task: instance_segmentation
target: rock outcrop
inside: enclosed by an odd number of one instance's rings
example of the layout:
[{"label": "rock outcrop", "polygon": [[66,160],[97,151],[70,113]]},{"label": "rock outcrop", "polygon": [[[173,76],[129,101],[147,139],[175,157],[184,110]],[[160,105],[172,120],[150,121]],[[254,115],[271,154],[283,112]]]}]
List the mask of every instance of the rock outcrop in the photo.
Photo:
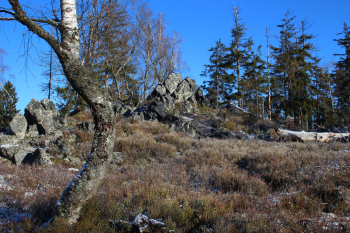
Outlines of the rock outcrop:
[{"label": "rock outcrop", "polygon": [[186,112],[198,112],[198,104],[202,106],[209,106],[210,102],[203,96],[203,92],[197,85],[195,81],[189,78],[182,80],[181,74],[170,74],[168,78],[161,84],[158,84],[148,97],[147,99],[149,103],[137,109],[133,109],[132,107],[128,106],[124,106],[116,108],[116,112],[123,115],[127,117],[131,117],[140,121],[149,120],[153,120],[164,121],[168,115],[172,115],[177,105],[178,105],[185,109]]},{"label": "rock outcrop", "polygon": [[[227,120],[225,115],[200,114],[199,106],[213,107],[209,100],[203,95],[203,91],[197,85],[195,81],[187,77],[183,81],[180,74],[172,74],[162,83],[157,85],[148,97],[148,104],[136,109],[130,106],[121,106],[116,109],[116,113],[127,117],[131,117],[136,120],[142,121],[149,120],[157,120],[169,125],[172,131],[183,132],[192,137],[212,137],[221,139],[240,138],[249,138],[241,132],[235,132],[225,131],[224,125]],[[247,113],[242,109],[233,105],[228,105],[226,106],[218,106],[221,108],[227,108],[237,114]]]},{"label": "rock outcrop", "polygon": [[43,99],[41,102],[34,99],[32,99],[25,109],[25,113],[24,115],[28,123],[30,129],[31,128],[35,127],[36,124],[39,135],[40,134],[48,134],[52,133],[55,129],[55,122],[54,122],[59,115],[59,113],[53,102],[47,99]]},{"label": "rock outcrop", "polygon": [[[0,138],[0,157],[4,158],[18,165],[23,164],[46,165],[51,165],[52,163],[43,148],[47,148],[50,142],[55,140],[63,133],[60,131],[56,131],[59,124],[57,120],[59,113],[53,102],[48,99],[44,99],[39,101],[32,99],[25,109],[25,115],[20,114],[15,116],[9,124],[9,129],[10,135],[3,134]],[[33,138],[31,140],[25,139],[25,137]],[[48,136],[45,140],[42,136]]]},{"label": "rock outcrop", "polygon": [[22,139],[25,137],[27,130],[28,124],[26,118],[21,114],[17,115],[16,115],[12,120],[9,125],[10,130],[10,134],[18,137],[18,139]]}]

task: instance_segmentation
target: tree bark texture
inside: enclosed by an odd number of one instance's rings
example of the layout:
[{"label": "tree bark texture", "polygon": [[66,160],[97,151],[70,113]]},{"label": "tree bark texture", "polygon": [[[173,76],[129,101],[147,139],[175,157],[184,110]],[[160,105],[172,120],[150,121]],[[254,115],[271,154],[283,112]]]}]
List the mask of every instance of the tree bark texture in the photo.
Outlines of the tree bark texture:
[{"label": "tree bark texture", "polygon": [[58,27],[60,31],[61,41],[56,40],[56,38],[45,30],[39,25],[30,19],[17,0],[8,0],[11,5],[14,12],[14,18],[29,29],[32,32],[49,43],[57,55],[63,68],[66,77],[69,82],[77,93],[83,97],[91,109],[95,125],[95,134],[90,154],[79,173],[65,188],[60,199],[56,203],[53,217],[51,218],[50,223],[57,219],[64,219],[70,224],[75,223],[80,216],[81,210],[85,203],[91,198],[107,175],[116,136],[116,120],[111,100],[107,92],[97,80],[93,78],[92,72],[83,66],[80,60],[79,53],[79,32],[76,11],[76,0],[61,0],[61,21]]},{"label": "tree bark texture", "polygon": [[281,139],[286,139],[294,141],[304,142],[309,141],[332,142],[337,141],[342,141],[349,140],[350,133],[331,133],[333,132],[325,133],[308,132],[302,131],[292,131],[275,128],[276,133],[279,135]]}]

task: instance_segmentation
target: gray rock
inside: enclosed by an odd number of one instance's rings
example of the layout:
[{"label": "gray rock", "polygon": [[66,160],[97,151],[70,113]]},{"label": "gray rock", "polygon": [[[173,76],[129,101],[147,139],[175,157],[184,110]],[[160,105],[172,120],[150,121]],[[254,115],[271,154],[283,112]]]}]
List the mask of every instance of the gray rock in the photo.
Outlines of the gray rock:
[{"label": "gray rock", "polygon": [[158,121],[157,118],[157,114],[154,112],[146,110],[147,111],[142,112],[144,113],[144,120],[151,121],[151,120],[154,121]]},{"label": "gray rock", "polygon": [[29,125],[28,128],[27,137],[38,137],[39,135],[39,133],[38,128],[36,124],[32,124],[34,125]]},{"label": "gray rock", "polygon": [[29,125],[33,125],[35,124],[37,125],[39,134],[48,134],[54,131],[55,130],[54,121],[59,115],[58,111],[53,102],[47,99],[44,99],[40,102],[34,99],[32,99],[25,109],[25,113],[24,115]]},{"label": "gray rock", "polygon": [[113,152],[112,159],[110,163],[114,165],[118,165],[122,164],[125,160],[125,157],[122,152]]},{"label": "gray rock", "polygon": [[196,124],[190,121],[183,121],[181,118],[173,117],[172,121],[170,124],[170,128],[172,132],[176,131],[177,132],[181,132],[185,133],[191,137],[193,137],[197,136],[198,130],[198,128]]},{"label": "gray rock", "polygon": [[53,163],[47,155],[44,149],[38,148],[33,152],[32,153],[28,153],[24,159],[23,158],[22,164],[26,164],[42,166],[49,165],[53,165]]},{"label": "gray rock", "polygon": [[203,99],[204,95],[203,97],[203,91],[201,89],[197,89],[196,93],[195,91],[195,96],[198,101],[202,99]]},{"label": "gray rock", "polygon": [[56,129],[60,128],[67,127],[68,123],[68,121],[66,117],[62,117],[60,118],[56,121],[54,121],[55,125],[54,125]]},{"label": "gray rock", "polygon": [[193,108],[192,111],[195,113],[199,113],[200,111],[198,107],[198,104],[194,96],[190,97],[188,100],[191,104]]},{"label": "gray rock", "polygon": [[228,131],[219,131],[217,132],[216,132],[210,135],[210,137],[221,139],[233,139],[237,138],[235,133]]},{"label": "gray rock", "polygon": [[117,107],[116,108],[116,113],[122,115],[126,116],[127,117],[131,116],[131,114],[135,109],[134,107],[127,105],[121,105]]},{"label": "gray rock", "polygon": [[78,124],[78,128],[83,131],[91,133],[95,132],[94,131],[95,126],[93,122],[82,122]]},{"label": "gray rock", "polygon": [[173,99],[174,97],[175,102],[179,102],[181,103],[185,101],[191,97],[193,96],[193,92],[191,90],[189,83],[186,81],[182,81],[178,86],[176,90],[172,95]]},{"label": "gray rock", "polygon": [[156,114],[157,119],[160,120],[164,120],[166,118],[168,109],[165,106],[163,102],[159,101],[155,101],[149,106],[149,110],[155,112]]},{"label": "gray rock", "polygon": [[184,80],[188,82],[191,89],[191,92],[194,94],[198,91],[199,87],[197,86],[196,81],[187,77],[188,78],[184,78],[186,79]]},{"label": "gray rock", "polygon": [[0,157],[0,164],[8,164],[8,165],[12,164],[12,160],[11,162],[10,160],[6,158]]},{"label": "gray rock", "polygon": [[198,103],[202,106],[210,107],[208,106],[210,106],[210,102],[205,96],[204,98],[203,92],[199,87],[195,93],[195,98]]},{"label": "gray rock", "polygon": [[[50,145],[50,141],[52,141],[48,138],[38,137],[40,138],[35,138],[29,141],[29,144],[33,147],[37,148],[39,147],[44,149],[49,147]],[[53,139],[52,137],[51,139]]]},{"label": "gray rock", "polygon": [[73,134],[69,136],[62,136],[58,138],[55,142],[56,145],[58,149],[58,154],[60,154],[59,158],[65,158],[72,155],[75,149],[76,139],[77,141],[77,135],[75,134]]},{"label": "gray rock", "polygon": [[168,78],[164,81],[164,85],[167,91],[167,93],[171,94],[176,90],[178,85],[182,80],[182,78],[180,74],[176,74],[172,73],[173,74],[170,74]]},{"label": "gray rock", "polygon": [[167,111],[172,111],[175,107],[175,102],[173,98],[172,99],[171,95],[167,94],[169,95],[165,95],[160,97],[160,101],[164,103],[164,105],[167,109]]},{"label": "gray rock", "polygon": [[191,113],[193,108],[194,108],[190,102],[186,100],[186,101],[183,102],[183,106],[185,110],[185,111],[189,113],[190,111]]},{"label": "gray rock", "polygon": [[158,84],[151,94],[148,98],[149,99],[150,99],[158,97],[165,95],[167,91],[166,87],[162,84]]},{"label": "gray rock", "polygon": [[13,143],[9,144],[4,144],[0,146],[0,156],[4,158],[8,159],[14,163],[15,163],[15,159],[14,157],[17,152],[21,149],[20,144],[16,143]]},{"label": "gray rock", "polygon": [[17,143],[19,141],[18,137],[17,137],[14,135],[12,135],[0,134],[0,145],[11,144]]},{"label": "gray rock", "polygon": [[73,156],[69,156],[64,159],[65,162],[70,164],[73,165],[78,165],[82,163],[82,161],[78,158]]},{"label": "gray rock", "polygon": [[56,141],[59,137],[63,136],[63,132],[61,130],[58,130],[54,131],[52,134],[51,132],[50,138],[51,136],[51,141]]},{"label": "gray rock", "polygon": [[21,148],[14,156],[14,160],[16,165],[25,164],[22,162],[26,159],[27,155],[29,157],[31,157],[33,153],[35,150],[35,148],[29,147],[24,147],[26,148]]},{"label": "gray rock", "polygon": [[16,115],[12,120],[9,125],[10,129],[10,133],[13,135],[16,135],[19,139],[23,139],[25,136],[27,129],[28,124],[24,115],[20,114],[18,115]]},{"label": "gray rock", "polygon": [[203,106],[209,107],[210,106],[210,102],[207,98],[203,98],[203,100],[199,103]]},{"label": "gray rock", "polygon": [[131,116],[133,120],[137,120],[141,122],[145,121],[144,120],[144,112],[140,111],[142,112],[136,112],[132,113],[132,116]]},{"label": "gray rock", "polygon": [[46,98],[42,100],[41,99],[41,103],[45,110],[49,112],[51,113],[49,114],[51,114],[53,118],[58,118],[59,116],[59,112],[54,103],[50,100]]},{"label": "gray rock", "polygon": [[13,144],[9,144],[1,145],[0,148],[0,156],[9,160],[13,163],[18,165],[22,163],[25,158],[34,151],[33,147],[29,146],[31,145],[22,141],[21,142]]}]

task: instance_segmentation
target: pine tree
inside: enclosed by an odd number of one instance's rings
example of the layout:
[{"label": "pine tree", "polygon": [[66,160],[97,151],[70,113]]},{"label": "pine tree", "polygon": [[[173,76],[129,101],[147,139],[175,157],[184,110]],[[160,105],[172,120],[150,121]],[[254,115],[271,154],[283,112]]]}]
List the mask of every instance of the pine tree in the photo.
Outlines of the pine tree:
[{"label": "pine tree", "polygon": [[248,47],[248,51],[245,56],[245,61],[242,66],[244,73],[241,82],[242,90],[244,90],[242,99],[245,107],[251,112],[255,114],[259,115],[261,110],[260,103],[262,98],[266,93],[266,80],[264,76],[265,62],[261,58],[261,54],[260,50],[261,46],[260,45],[255,53],[251,48],[254,44],[253,40],[250,38],[247,43]]},{"label": "pine tree", "polygon": [[232,40],[229,45],[226,49],[225,62],[225,67],[228,72],[233,71],[229,75],[231,81],[236,83],[236,93],[233,94],[234,99],[238,101],[238,105],[242,107],[242,98],[244,90],[242,90],[242,66],[246,61],[246,59],[250,44],[250,38],[248,39],[245,38],[246,32],[246,27],[244,22],[239,17],[240,11],[239,7],[234,7],[233,11],[234,21],[234,26],[231,30],[231,34]]},{"label": "pine tree", "polygon": [[268,104],[269,118],[271,120],[272,109],[271,108],[271,86],[270,69],[270,64],[269,60],[270,56],[269,51],[270,47],[269,40],[269,33],[270,27],[266,27],[266,38],[267,46],[266,63],[266,74],[267,78],[266,79],[268,83],[267,85],[268,91],[267,96],[268,100]]},{"label": "pine tree", "polygon": [[306,31],[309,27],[308,20],[301,20],[301,34],[296,38],[295,49],[295,60],[296,64],[294,74],[292,86],[293,92],[293,103],[292,110],[294,115],[299,117],[302,128],[307,130],[310,122],[311,122],[313,114],[316,110],[316,104],[315,106],[314,96],[317,96],[317,90],[313,87],[312,82],[317,76],[322,77],[322,76],[317,75],[321,72],[321,68],[319,66],[320,59],[313,55],[311,53],[318,50],[315,47],[310,41],[316,37],[312,34],[307,34]]},{"label": "pine tree", "polygon": [[272,52],[272,56],[275,62],[273,66],[273,75],[275,80],[272,80],[272,97],[271,95],[272,106],[275,110],[274,118],[276,120],[280,119],[282,111],[285,117],[289,115],[294,117],[293,106],[294,95],[293,85],[295,74],[294,75],[296,65],[295,56],[296,52],[294,39],[295,41],[296,33],[295,26],[293,22],[296,16],[292,15],[292,12],[288,10],[283,19],[281,24],[277,25],[281,30],[280,35],[276,37],[279,42],[279,47],[271,46]]},{"label": "pine tree", "polygon": [[232,90],[232,81],[228,80],[228,76],[224,66],[225,50],[225,46],[220,40],[216,42],[216,46],[209,49],[211,53],[209,60],[210,64],[205,66],[205,70],[201,74],[202,77],[207,77],[209,80],[203,82],[204,84],[203,88],[207,93],[207,95],[213,103],[215,101],[216,106],[218,106],[219,102],[229,102],[232,98],[231,92]]},{"label": "pine tree", "polygon": [[314,101],[313,105],[315,110],[313,117],[315,122],[317,126],[321,126],[326,127],[331,124],[335,125],[337,122],[337,117],[334,110],[333,84],[330,72],[331,68],[331,64],[318,70],[316,74],[312,84],[314,91]]},{"label": "pine tree", "polygon": [[59,101],[57,105],[58,108],[62,116],[66,116],[71,111],[75,109],[79,109],[80,111],[84,110],[87,106],[87,104],[82,97],[75,92],[71,86],[67,82],[66,85],[62,86],[57,86],[55,89],[56,94],[57,92],[57,97]]},{"label": "pine tree", "polygon": [[[5,90],[1,90],[0,93],[0,127],[2,128],[6,128],[10,125],[9,124],[13,118],[13,117],[20,111],[16,109],[16,105],[18,101],[16,90],[12,83],[9,81],[7,81],[4,86]],[[9,96],[10,94],[11,98]]]},{"label": "pine tree", "polygon": [[344,22],[343,31],[336,35],[342,35],[342,38],[334,39],[338,45],[345,49],[345,54],[335,54],[336,56],[340,56],[340,60],[335,64],[335,71],[332,75],[334,79],[335,84],[336,106],[338,112],[341,118],[348,121],[346,122],[349,126],[350,120],[350,73],[350,28]]}]

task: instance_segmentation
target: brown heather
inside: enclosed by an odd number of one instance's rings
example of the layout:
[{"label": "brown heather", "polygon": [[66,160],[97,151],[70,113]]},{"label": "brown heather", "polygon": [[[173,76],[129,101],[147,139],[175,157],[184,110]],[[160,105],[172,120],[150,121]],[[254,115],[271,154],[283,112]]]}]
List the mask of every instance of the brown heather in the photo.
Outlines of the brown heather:
[{"label": "brown heather", "polygon": [[[55,201],[59,198],[63,189],[78,172],[70,172],[66,164],[60,163],[52,167],[18,166],[0,164],[0,173],[14,190],[0,189],[0,200],[12,208],[30,212],[33,218],[23,222],[0,226],[0,231],[27,232],[119,232],[109,225],[109,220],[120,220],[129,221],[139,213],[147,212],[149,218],[160,219],[166,224],[168,230],[179,232],[346,232],[350,230],[350,200],[350,153],[342,150],[350,150],[350,145],[343,143],[312,143],[272,142],[240,140],[194,139],[180,133],[170,132],[169,128],[161,123],[151,122],[138,123],[127,119],[119,119],[115,151],[123,152],[127,161],[121,166],[112,166],[108,176],[98,191],[85,207],[83,215],[78,223],[72,227],[58,221],[48,228],[40,228],[40,224],[48,220],[51,216]],[[81,159],[85,159],[89,152],[93,134],[74,132],[79,136],[75,151]],[[328,213],[332,213],[333,218],[324,218]]]}]

